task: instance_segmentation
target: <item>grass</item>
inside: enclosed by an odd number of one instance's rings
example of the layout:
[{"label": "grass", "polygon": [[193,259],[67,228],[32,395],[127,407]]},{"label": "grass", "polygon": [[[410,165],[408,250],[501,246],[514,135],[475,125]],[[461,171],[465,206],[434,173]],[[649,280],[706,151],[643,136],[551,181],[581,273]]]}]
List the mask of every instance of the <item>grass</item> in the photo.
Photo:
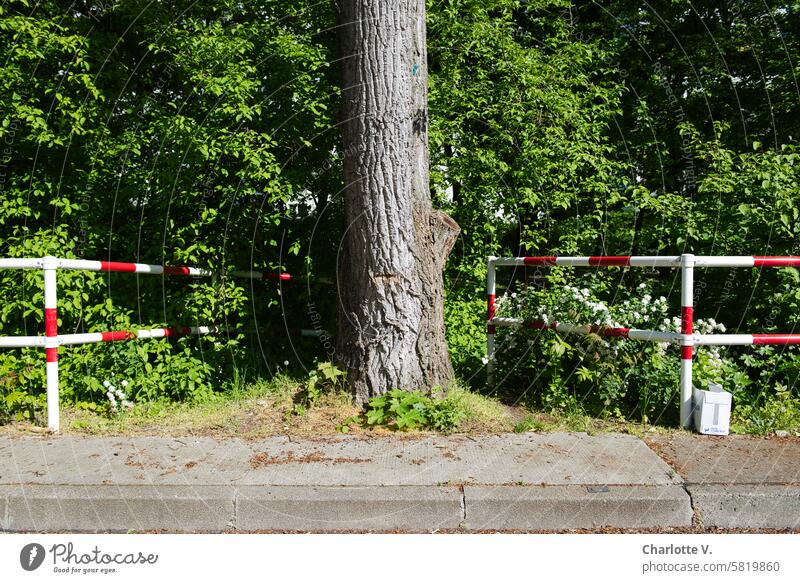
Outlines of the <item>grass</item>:
[{"label": "grass", "polygon": [[[310,438],[338,435],[337,429],[346,420],[358,415],[362,410],[353,404],[349,395],[339,391],[325,392],[310,406],[304,398],[306,388],[302,382],[283,375],[268,381],[258,381],[219,395],[211,401],[200,403],[160,403],[138,404],[130,411],[112,416],[68,407],[62,408],[62,433],[69,435],[95,435],[99,436],[130,435],[234,437],[253,439],[278,435],[291,435]],[[509,406],[496,399],[478,394],[455,384],[444,394],[462,412],[461,421],[453,433],[469,435],[557,431],[582,431],[590,433],[621,432],[642,436],[662,429],[630,422],[602,420],[578,413],[548,413],[531,411],[521,406]],[[15,435],[44,433],[43,427],[27,422],[15,422],[0,427],[0,433]],[[393,432],[383,427],[369,428],[351,424],[349,433],[359,435],[386,435]],[[432,433],[428,431],[408,431],[405,435],[422,435]]]}]

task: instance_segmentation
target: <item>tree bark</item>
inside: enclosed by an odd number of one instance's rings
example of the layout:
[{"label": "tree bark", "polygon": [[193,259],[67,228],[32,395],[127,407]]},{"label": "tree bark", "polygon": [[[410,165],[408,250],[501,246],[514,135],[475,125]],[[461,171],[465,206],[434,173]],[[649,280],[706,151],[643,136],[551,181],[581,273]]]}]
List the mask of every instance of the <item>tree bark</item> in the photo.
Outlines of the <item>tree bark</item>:
[{"label": "tree bark", "polygon": [[412,389],[445,386],[454,376],[444,336],[442,270],[459,233],[459,227],[448,215],[432,208],[429,186],[427,119],[427,62],[424,0],[337,0],[342,66],[342,132],[344,149],[345,205],[346,228],[339,270],[339,319],[337,339],[337,359],[359,404],[392,388]]}]

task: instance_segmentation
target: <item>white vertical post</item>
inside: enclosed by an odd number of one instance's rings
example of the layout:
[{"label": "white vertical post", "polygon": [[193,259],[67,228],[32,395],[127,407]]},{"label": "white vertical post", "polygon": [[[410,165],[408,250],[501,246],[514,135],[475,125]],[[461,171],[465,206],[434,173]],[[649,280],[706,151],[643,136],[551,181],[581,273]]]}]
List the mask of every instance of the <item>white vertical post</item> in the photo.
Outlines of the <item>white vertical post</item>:
[{"label": "white vertical post", "polygon": [[60,429],[59,400],[58,359],[57,292],[57,277],[58,259],[48,256],[43,259],[44,283],[45,340],[46,362],[46,385],[48,430],[58,433]]},{"label": "white vertical post", "polygon": [[694,254],[682,254],[681,259],[681,357],[680,382],[680,423],[682,428],[689,428],[692,422],[693,398],[692,375],[693,343],[693,273],[695,261]]},{"label": "white vertical post", "polygon": [[494,382],[495,334],[496,328],[492,321],[495,316],[496,283],[495,278],[496,273],[495,262],[496,257],[490,255],[487,259],[487,358],[487,382],[491,386]]}]

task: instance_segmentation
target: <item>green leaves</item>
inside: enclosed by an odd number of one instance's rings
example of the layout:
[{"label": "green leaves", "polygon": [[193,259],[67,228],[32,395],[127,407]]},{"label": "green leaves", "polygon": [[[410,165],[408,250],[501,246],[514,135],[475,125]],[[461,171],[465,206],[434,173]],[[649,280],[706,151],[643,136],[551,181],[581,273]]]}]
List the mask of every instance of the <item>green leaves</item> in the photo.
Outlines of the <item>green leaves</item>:
[{"label": "green leaves", "polygon": [[306,406],[312,406],[325,392],[334,393],[343,390],[345,385],[346,373],[337,368],[332,362],[322,362],[317,365],[316,369],[310,372],[305,383],[304,401]]},{"label": "green leaves", "polygon": [[432,429],[440,431],[452,431],[464,417],[465,413],[458,406],[458,402],[451,398],[437,399],[428,396],[418,391],[406,391],[399,389],[392,389],[385,394],[371,399],[368,404],[368,408],[364,415],[366,422],[369,426],[377,426],[382,425],[398,430],[423,429]]}]

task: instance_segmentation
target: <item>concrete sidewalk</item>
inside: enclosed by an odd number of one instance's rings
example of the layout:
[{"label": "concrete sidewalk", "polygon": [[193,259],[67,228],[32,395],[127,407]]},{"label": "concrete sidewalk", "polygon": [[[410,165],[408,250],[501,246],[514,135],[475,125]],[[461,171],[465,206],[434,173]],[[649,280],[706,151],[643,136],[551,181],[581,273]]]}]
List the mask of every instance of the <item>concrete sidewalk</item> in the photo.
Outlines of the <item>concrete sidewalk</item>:
[{"label": "concrete sidewalk", "polygon": [[707,471],[709,464],[695,463],[705,443],[733,443],[730,438],[694,438],[688,435],[652,441],[669,464],[639,439],[631,436],[554,433],[471,437],[414,437],[399,435],[383,438],[341,437],[310,441],[282,437],[250,442],[234,439],[176,438],[0,437],[0,529],[8,531],[223,531],[228,530],[329,531],[540,530],[690,527],[699,520],[704,526],[778,528],[800,528],[800,462],[797,455],[798,440],[770,443],[755,458],[773,460],[737,473],[732,469],[745,467],[740,458],[718,461],[728,472]]}]

